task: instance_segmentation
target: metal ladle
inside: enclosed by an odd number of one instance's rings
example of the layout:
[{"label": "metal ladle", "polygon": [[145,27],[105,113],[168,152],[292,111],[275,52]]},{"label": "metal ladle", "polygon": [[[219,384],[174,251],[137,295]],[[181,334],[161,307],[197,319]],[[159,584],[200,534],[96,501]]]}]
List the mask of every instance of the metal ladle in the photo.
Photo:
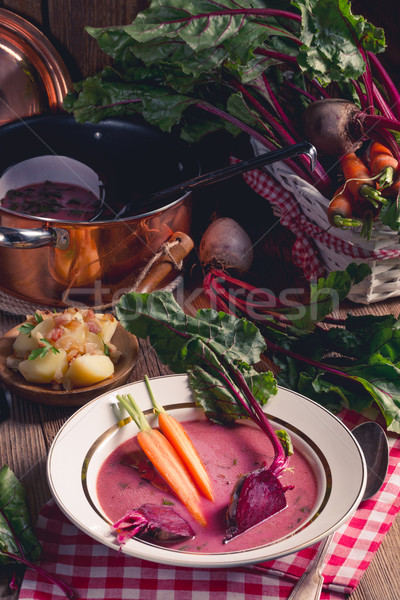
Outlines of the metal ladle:
[{"label": "metal ladle", "polygon": [[[367,467],[367,482],[362,501],[369,499],[377,493],[381,487],[385,479],[388,467],[389,454],[387,438],[383,429],[375,422],[372,421],[361,424],[353,429],[352,433],[358,442],[364,454]],[[331,533],[322,543],[313,562],[298,581],[287,600],[319,600],[321,595],[322,588],[324,580],[321,571],[323,563],[333,537],[334,533]]]},{"label": "metal ladle", "polygon": [[[310,142],[301,142],[275,151],[264,153],[251,159],[245,160],[229,166],[203,174],[172,186],[160,191],[154,192],[147,197],[145,207],[146,212],[153,210],[161,201],[175,194],[181,194],[198,189],[205,186],[220,182],[253,169],[258,168],[279,161],[303,154],[308,156],[310,160],[310,169],[314,170],[317,158],[317,153],[315,148]],[[115,215],[114,219],[127,217],[134,213],[135,207],[135,203],[131,200]],[[91,220],[96,222],[101,216],[104,209],[104,204]]]}]

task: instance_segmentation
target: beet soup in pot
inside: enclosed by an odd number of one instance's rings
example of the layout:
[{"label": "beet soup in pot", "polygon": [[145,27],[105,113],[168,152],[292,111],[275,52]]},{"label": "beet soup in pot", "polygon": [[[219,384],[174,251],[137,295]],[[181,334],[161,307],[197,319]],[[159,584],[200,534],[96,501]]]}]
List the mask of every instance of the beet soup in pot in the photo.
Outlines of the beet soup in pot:
[{"label": "beet soup in pot", "polygon": [[[62,113],[30,117],[0,127],[0,193],[2,201],[0,207],[0,288],[7,293],[29,302],[46,306],[66,306],[78,303],[97,306],[117,301],[119,296],[132,288],[145,265],[176,231],[190,233],[191,217],[191,195],[187,192],[146,210],[146,197],[150,194],[195,176],[199,173],[199,164],[187,146],[173,136],[159,131],[141,120],[107,119],[97,124],[90,123],[78,124],[72,116]],[[115,218],[121,209],[134,200],[135,210],[123,218]]]}]

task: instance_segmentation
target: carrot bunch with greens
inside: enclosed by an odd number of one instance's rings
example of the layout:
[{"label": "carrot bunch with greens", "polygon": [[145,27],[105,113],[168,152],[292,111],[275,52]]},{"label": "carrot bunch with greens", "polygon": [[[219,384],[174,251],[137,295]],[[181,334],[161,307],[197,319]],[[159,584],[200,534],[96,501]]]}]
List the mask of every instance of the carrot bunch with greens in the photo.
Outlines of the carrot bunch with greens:
[{"label": "carrot bunch with greens", "polygon": [[174,448],[184,463],[197,487],[209,500],[214,501],[214,499],[211,482],[206,469],[197,451],[182,424],[165,410],[156,400],[152,391],[148,377],[145,375],[145,382],[156,413],[157,413],[159,426],[162,432]]},{"label": "carrot bunch with greens", "polygon": [[[369,158],[369,164],[354,152],[348,152],[339,159],[345,181],[341,187],[336,191],[329,205],[327,215],[331,225],[342,228],[362,227],[361,235],[369,240],[372,233],[373,222],[380,213],[381,209],[390,203],[382,194],[382,181],[386,182],[387,187],[393,180],[393,161],[389,163],[386,149],[381,145],[374,142],[371,147]],[[380,150],[385,149],[385,160]],[[390,163],[391,172],[386,171]]]},{"label": "carrot bunch with greens", "polygon": [[360,227],[364,224],[361,220],[353,218],[353,197],[348,188],[343,184],[334,194],[329,204],[327,214],[329,222],[332,226],[341,228],[354,227]]},{"label": "carrot bunch with greens", "polygon": [[165,436],[157,429],[152,428],[147,421],[143,413],[133,398],[131,394],[117,396],[120,406],[124,408],[132,418],[140,430],[137,436],[138,442],[141,448],[154,467],[167,483],[172,490],[185,506],[190,513],[201,525],[206,526],[207,523],[201,507],[199,494],[181,458]]},{"label": "carrot bunch with greens", "polygon": [[370,171],[362,159],[354,152],[350,152],[343,155],[340,159],[340,163],[347,186],[355,201],[359,202],[366,199],[377,209],[380,203],[384,203],[386,199],[382,199],[381,195],[377,188],[376,182],[372,176]]},{"label": "carrot bunch with greens", "polygon": [[378,177],[377,183],[380,190],[386,190],[386,193],[395,195],[398,191],[400,178],[399,165],[398,161],[393,154],[391,150],[382,144],[374,140],[371,145],[368,152],[369,167],[372,175]]}]

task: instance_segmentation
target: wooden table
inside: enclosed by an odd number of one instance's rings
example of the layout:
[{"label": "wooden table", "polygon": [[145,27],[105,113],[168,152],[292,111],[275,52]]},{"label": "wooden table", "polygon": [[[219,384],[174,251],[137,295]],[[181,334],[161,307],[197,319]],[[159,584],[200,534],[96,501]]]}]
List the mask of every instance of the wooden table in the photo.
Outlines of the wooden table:
[{"label": "wooden table", "polygon": [[[34,522],[41,507],[51,496],[46,481],[46,463],[47,453],[54,437],[61,426],[73,413],[75,409],[49,406],[33,403],[13,395],[11,403],[9,416],[0,423],[0,464],[8,464],[26,488],[31,511]],[[400,579],[398,565],[398,557],[400,553],[400,515],[385,538],[357,589],[351,596],[351,600],[397,600],[400,596]],[[153,349],[145,342],[141,341],[139,359],[132,375],[132,381],[141,380],[146,372],[151,377],[169,373],[168,369],[160,363]],[[366,307],[344,304],[339,312],[344,313],[350,309],[355,313],[370,312],[376,314],[391,313],[398,315],[400,307],[400,301],[394,300]],[[192,313],[198,308],[207,305],[202,294],[192,294],[182,302],[186,311]],[[2,334],[22,320],[15,316],[0,312],[0,333]],[[9,590],[4,575],[0,579],[0,597],[15,600],[19,593]]]},{"label": "wooden table", "polygon": [[[94,72],[103,67],[107,59],[83,28],[87,25],[106,26],[131,22],[138,11],[148,5],[146,0],[70,0],[0,0],[0,6],[23,16],[39,27],[50,39],[66,64],[74,81]],[[7,463],[26,488],[34,521],[40,508],[50,497],[45,474],[47,452],[59,428],[74,412],[73,408],[50,407],[30,402],[13,394],[9,416],[0,423],[0,465]],[[351,596],[351,600],[394,600],[400,598],[400,578],[398,568],[398,557],[400,553],[400,516],[385,538],[358,588]],[[385,28],[389,42],[389,49],[385,59],[388,67],[392,67],[395,78],[399,62],[398,25],[399,3],[395,0],[389,0],[379,5],[369,0],[354,0],[354,13],[361,12],[368,18]],[[131,380],[140,380],[146,372],[151,377],[168,373],[168,369],[161,365],[152,349],[146,343],[141,342],[140,356]],[[389,301],[365,308],[354,306],[349,307],[356,313],[368,312],[379,314],[390,312],[398,316],[400,301]],[[15,325],[22,319],[0,312],[0,335]],[[0,573],[0,597],[15,600],[18,593],[11,592]],[[205,306],[203,296],[192,295],[197,299],[186,303],[185,308],[189,311],[194,307]],[[345,313],[349,305],[343,305],[341,312]],[[235,213],[235,207],[229,202],[231,212]],[[278,259],[285,253],[282,246]]]}]

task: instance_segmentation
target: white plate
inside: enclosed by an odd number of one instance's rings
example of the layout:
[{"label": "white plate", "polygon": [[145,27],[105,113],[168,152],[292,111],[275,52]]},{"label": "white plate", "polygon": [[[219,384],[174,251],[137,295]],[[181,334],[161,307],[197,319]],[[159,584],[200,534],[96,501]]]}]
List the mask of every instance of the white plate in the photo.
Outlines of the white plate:
[{"label": "white plate", "polygon": [[[319,483],[319,490],[316,505],[308,521],[290,535],[270,544],[243,552],[232,552],[208,554],[198,554],[161,547],[136,539],[131,540],[123,546],[122,551],[129,555],[166,564],[207,568],[245,565],[274,559],[297,551],[318,541],[336,529],[352,515],[361,499],[366,485],[366,467],[363,454],[356,440],[342,422],[321,406],[301,395],[280,387],[278,394],[269,400],[266,411],[273,423],[288,429],[296,446],[311,462]],[[100,396],[77,411],[62,427],[54,440],[48,456],[47,475],[52,495],[62,511],[77,527],[99,542],[116,550],[120,549],[109,524],[102,512],[96,495],[95,486],[98,471],[105,458],[119,445],[137,432],[137,427],[133,422],[121,428],[117,426],[111,405],[118,393],[132,393],[142,409],[151,411],[152,407],[144,381],[126,385]],[[193,404],[191,391],[186,374],[153,378],[151,384],[155,397],[160,397],[165,408],[181,420],[192,419],[199,410]]]}]

